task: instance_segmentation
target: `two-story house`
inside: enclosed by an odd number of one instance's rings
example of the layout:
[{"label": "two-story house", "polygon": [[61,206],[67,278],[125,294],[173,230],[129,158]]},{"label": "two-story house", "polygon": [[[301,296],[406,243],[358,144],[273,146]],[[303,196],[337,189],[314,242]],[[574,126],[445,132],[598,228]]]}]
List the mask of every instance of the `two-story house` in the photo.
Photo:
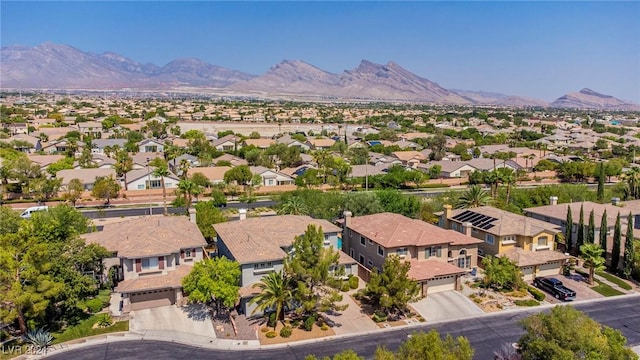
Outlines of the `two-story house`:
[{"label": "two-story house", "polygon": [[347,210],[343,222],[343,249],[353,258],[368,269],[376,268],[381,269],[386,257],[390,255],[395,255],[411,263],[411,270],[409,276],[418,281],[421,287],[421,296],[426,296],[427,292],[433,293],[451,290],[456,290],[459,286],[459,278],[468,271],[477,266],[477,246],[482,241],[455,231],[447,230],[425,222],[393,213],[383,213],[354,217]]},{"label": "two-story house", "polygon": [[310,224],[322,229],[324,236],[324,246],[336,249],[340,255],[340,265],[344,266],[346,275],[352,274],[357,275],[358,267],[356,261],[339,250],[342,248],[341,229],[335,225],[325,220],[314,219],[307,216],[285,215],[246,219],[241,212],[241,221],[221,223],[213,225],[217,235],[218,255],[239,262],[242,269],[239,311],[250,316],[256,306],[247,302],[257,294],[253,285],[259,282],[266,273],[283,270],[284,264],[284,259],[288,256],[295,238],[304,234]]},{"label": "two-story house", "polygon": [[105,269],[115,269],[118,282],[115,291],[120,294],[120,310],[125,313],[130,311],[182,303],[182,278],[190,272],[194,263],[203,259],[206,242],[195,222],[195,213],[190,221],[187,217],[167,216],[151,216],[105,225],[102,231],[82,235],[87,243],[96,243],[111,251],[113,256],[104,260]]},{"label": "two-story house", "polygon": [[545,276],[558,275],[568,256],[556,250],[555,235],[561,232],[561,228],[549,223],[488,206],[465,209],[452,209],[451,205],[445,205],[443,213],[440,218],[440,226],[446,229],[451,229],[481,240],[478,249],[479,257],[490,256],[505,256],[511,259],[520,267],[525,280],[532,280],[536,276]]}]

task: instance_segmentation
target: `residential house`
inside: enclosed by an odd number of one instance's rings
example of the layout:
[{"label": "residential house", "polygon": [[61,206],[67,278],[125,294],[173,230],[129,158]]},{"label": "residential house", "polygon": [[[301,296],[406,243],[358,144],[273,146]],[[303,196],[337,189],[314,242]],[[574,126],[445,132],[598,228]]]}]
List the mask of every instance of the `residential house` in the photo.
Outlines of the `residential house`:
[{"label": "residential house", "polygon": [[288,185],[294,183],[294,179],[291,177],[280,172],[260,166],[251,166],[250,169],[252,174],[261,176],[262,180],[261,186],[265,186]]},{"label": "residential house", "polygon": [[345,212],[343,223],[343,249],[363,266],[369,269],[377,268],[381,269],[386,257],[390,255],[395,255],[406,261],[410,261],[411,267],[410,276],[419,282],[422,296],[433,293],[451,290],[456,290],[459,286],[459,277],[477,266],[477,253],[478,245],[482,241],[458,232],[444,229],[434,225],[393,213],[382,213],[356,217],[352,217],[350,212]]},{"label": "residential house", "polygon": [[276,141],[272,139],[268,138],[260,138],[256,139],[247,139],[243,142],[245,146],[250,146],[252,145],[260,149],[266,149],[270,146],[276,143]]},{"label": "residential house", "polygon": [[460,232],[483,241],[478,245],[478,255],[483,256],[505,256],[515,261],[522,271],[525,280],[529,281],[538,276],[550,276],[560,274],[562,267],[568,256],[556,250],[555,239],[556,234],[561,232],[561,228],[550,223],[509,212],[489,206],[452,210],[451,205],[445,205],[439,224],[443,228]]},{"label": "residential house", "polygon": [[307,145],[311,148],[317,150],[324,149],[328,149],[335,144],[335,140],[328,138],[311,138],[307,140]]},{"label": "residential house", "polygon": [[290,168],[285,168],[280,170],[280,174],[281,173],[294,179],[304,174],[307,170],[312,169],[317,169],[316,167],[308,164],[304,164],[299,166]]},{"label": "residential house", "polygon": [[151,166],[147,168],[134,169],[128,172],[126,176],[127,183],[126,184],[126,190],[133,190],[156,189],[162,189],[162,179],[164,179],[164,184],[166,189],[176,188],[180,179],[174,174],[170,172],[168,176],[162,177],[154,175],[155,167]]},{"label": "residential house", "polygon": [[240,263],[242,274],[240,282],[241,287],[240,296],[239,311],[244,314],[251,315],[256,306],[247,302],[257,294],[253,285],[259,282],[264,275],[274,271],[281,271],[284,267],[284,258],[288,256],[295,238],[304,234],[310,224],[322,229],[324,236],[324,247],[331,247],[340,253],[340,265],[344,267],[346,275],[352,274],[357,276],[358,268],[357,262],[340,250],[342,246],[341,229],[328,221],[299,215],[285,215],[246,219],[246,214],[241,213],[240,221],[221,223],[213,225],[217,235],[218,256],[226,257]]},{"label": "residential house", "polygon": [[418,165],[419,168],[427,171],[434,166],[437,165],[441,167],[440,178],[456,178],[467,177],[473,172],[477,170],[475,167],[471,166],[468,162],[458,161],[432,161],[425,164]]},{"label": "residential house", "polygon": [[137,169],[146,168],[150,162],[157,158],[164,160],[164,154],[159,152],[154,153],[146,152],[141,153],[129,154],[132,160],[133,164],[133,169]]},{"label": "residential house", "polygon": [[62,179],[62,187],[66,187],[72,179],[78,179],[82,182],[83,186],[86,191],[91,191],[95,183],[96,178],[101,177],[110,177],[116,178],[116,173],[114,169],[110,168],[83,168],[79,169],[71,169],[61,170],[56,173],[55,178]]},{"label": "residential house", "polygon": [[352,165],[352,170],[347,177],[350,178],[364,178],[368,176],[382,175],[386,174],[387,167],[381,166],[376,166],[368,164],[363,165]]},{"label": "residential house", "polygon": [[202,167],[190,168],[187,173],[189,177],[196,173],[200,173],[206,177],[212,184],[217,184],[224,183],[224,174],[233,167],[223,166],[216,166],[214,167]]},{"label": "residential house", "polygon": [[416,167],[418,164],[427,159],[421,152],[415,151],[398,151],[391,153],[394,157],[401,161],[402,165],[413,167]]},{"label": "residential house", "polygon": [[13,136],[13,135],[24,134],[29,134],[28,127],[29,124],[25,123],[3,123],[2,126],[3,128],[8,129],[9,134]]},{"label": "residential house", "polygon": [[155,139],[144,139],[137,144],[138,146],[138,152],[141,153],[162,153],[164,152],[164,148],[165,146],[163,142]]},{"label": "residential house", "polygon": [[92,141],[92,153],[97,154],[105,154],[105,148],[109,148],[114,149],[118,148],[123,150],[127,141],[126,139],[96,139]]},{"label": "residential house", "polygon": [[215,164],[217,164],[222,161],[223,162],[229,162],[230,166],[232,167],[244,165],[248,165],[248,163],[246,160],[236,156],[229,154],[225,154],[216,158],[211,161]]},{"label": "residential house", "polygon": [[41,171],[45,171],[48,167],[50,165],[65,158],[65,155],[45,155],[31,154],[27,154],[27,158],[36,164],[40,166]]},{"label": "residential house", "polygon": [[289,147],[293,146],[297,147],[302,151],[309,151],[311,148],[309,144],[300,141],[292,138],[288,135],[285,135],[275,140],[277,143],[281,143],[286,145]]},{"label": "residential house", "polygon": [[0,139],[0,142],[6,143],[11,145],[15,150],[26,153],[32,153],[41,150],[42,146],[39,139],[33,136],[25,134],[18,134],[5,139]]},{"label": "residential house", "polygon": [[233,151],[242,148],[242,144],[240,142],[240,138],[234,135],[230,134],[218,139],[212,141],[211,143],[212,147],[219,151]]},{"label": "residential house", "polygon": [[175,173],[179,172],[179,168],[184,160],[185,161],[189,164],[189,167],[196,167],[200,166],[200,162],[198,158],[190,154],[183,154],[181,155],[168,161],[168,165],[171,170]]},{"label": "residential house", "polygon": [[182,280],[191,270],[194,264],[203,259],[206,242],[195,222],[195,211],[190,218],[175,216],[149,216],[106,225],[102,231],[85,234],[83,236],[87,243],[95,243],[104,247],[114,255],[103,260],[105,269],[114,269],[118,280],[115,292],[120,294],[120,310],[124,313],[136,310],[183,303]]},{"label": "residential house", "polygon": [[90,136],[95,139],[101,138],[103,130],[102,123],[95,121],[89,121],[85,122],[81,122],[76,125],[78,130],[82,135],[86,135]]},{"label": "residential house", "polygon": [[422,148],[421,146],[416,143],[402,139],[403,140],[393,142],[390,146],[398,146],[400,149],[405,150],[421,150]]}]

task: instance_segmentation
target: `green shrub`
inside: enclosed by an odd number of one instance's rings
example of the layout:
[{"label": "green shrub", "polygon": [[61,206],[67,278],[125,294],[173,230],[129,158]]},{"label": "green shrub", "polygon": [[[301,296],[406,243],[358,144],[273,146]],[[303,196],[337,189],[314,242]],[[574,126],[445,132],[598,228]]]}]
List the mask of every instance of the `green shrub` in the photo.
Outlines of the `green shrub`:
[{"label": "green shrub", "polygon": [[292,327],[288,326],[284,326],[280,331],[280,336],[284,338],[287,338],[291,336],[293,331],[292,332]]},{"label": "green shrub", "polygon": [[275,327],[276,325],[276,315],[275,313],[271,313],[270,315],[269,313],[267,324],[268,327]]},{"label": "green shrub", "polygon": [[264,328],[261,328],[261,332],[265,333],[270,331],[270,328],[266,327],[262,327]]},{"label": "green shrub", "polygon": [[542,292],[535,288],[531,286],[528,286],[527,289],[529,293],[533,296],[535,300],[539,301],[543,301],[546,297],[546,295]]},{"label": "green shrub", "polygon": [[387,314],[383,312],[377,311],[373,314],[372,319],[373,321],[377,323],[386,321],[387,319]]},{"label": "green shrub", "polygon": [[321,327],[321,330],[326,331],[330,328],[329,327],[327,324],[323,324]]},{"label": "green shrub", "polygon": [[480,298],[474,298],[473,301],[478,304],[480,304],[482,301],[482,299]]},{"label": "green shrub", "polygon": [[514,301],[515,305],[520,306],[537,306],[541,304],[537,301],[532,299],[527,299],[525,300],[516,300]]},{"label": "green shrub", "polygon": [[102,310],[104,305],[102,301],[99,299],[91,299],[86,302],[86,305],[89,312],[94,313],[96,313]]},{"label": "green shrub", "polygon": [[353,276],[349,277],[349,287],[352,289],[357,289],[359,285],[359,278],[356,276]]},{"label": "green shrub", "polygon": [[111,316],[106,313],[105,313],[98,315],[98,317],[96,323],[100,328],[105,328],[110,326],[113,324],[113,320]]},{"label": "green shrub", "polygon": [[275,338],[277,335],[278,334],[274,331],[270,331],[265,334],[265,336],[268,338]]},{"label": "green shrub", "polygon": [[349,283],[347,282],[343,282],[340,288],[340,289],[342,292],[346,292],[350,290],[351,288]]},{"label": "green shrub", "polygon": [[300,326],[302,322],[301,319],[297,318],[291,321],[291,326],[295,328],[299,327]]},{"label": "green shrub", "polygon": [[311,331],[316,320],[313,316],[308,316],[304,321],[304,329],[307,331]]}]

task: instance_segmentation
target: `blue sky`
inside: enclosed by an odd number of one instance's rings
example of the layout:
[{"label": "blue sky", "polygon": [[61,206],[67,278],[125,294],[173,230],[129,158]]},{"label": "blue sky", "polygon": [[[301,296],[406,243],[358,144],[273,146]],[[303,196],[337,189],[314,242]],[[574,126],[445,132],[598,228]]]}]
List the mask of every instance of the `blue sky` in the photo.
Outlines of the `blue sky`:
[{"label": "blue sky", "polygon": [[18,2],[2,0],[0,4],[0,41],[2,45],[23,45],[34,46],[47,41],[67,44],[83,50],[98,53],[112,51],[140,62],[150,62],[161,65],[179,57],[196,57],[210,63],[255,74],[261,74],[283,59],[299,59],[334,73],[355,68],[363,58],[378,63],[396,62],[407,69],[447,88],[493,91],[552,100],[566,93],[586,87],[640,104],[640,2],[208,2]]}]

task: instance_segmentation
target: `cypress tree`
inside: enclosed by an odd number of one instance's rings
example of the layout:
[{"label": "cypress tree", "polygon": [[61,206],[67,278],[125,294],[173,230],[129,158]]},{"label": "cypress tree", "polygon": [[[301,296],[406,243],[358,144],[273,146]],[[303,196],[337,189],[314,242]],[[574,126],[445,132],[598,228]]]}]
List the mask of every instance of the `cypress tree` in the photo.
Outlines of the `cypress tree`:
[{"label": "cypress tree", "polygon": [[566,247],[565,251],[570,253],[572,249],[572,224],[573,226],[572,212],[570,207],[568,204],[567,208],[566,225],[564,236],[565,236],[565,241]]},{"label": "cypress tree", "polygon": [[618,270],[620,254],[621,254],[621,230],[620,213],[618,212],[614,229],[613,241],[612,254],[611,264],[610,268],[615,272],[619,271]]},{"label": "cypress tree", "polygon": [[606,251],[608,227],[607,220],[607,215],[606,208],[601,219],[601,223],[599,237],[599,245]]},{"label": "cypress tree", "polygon": [[600,162],[598,177],[597,195],[597,199],[601,204],[604,200],[604,184],[605,174],[604,163]]},{"label": "cypress tree", "polygon": [[628,223],[625,241],[625,245],[623,265],[623,273],[626,278],[630,278],[633,270],[635,250],[634,248],[633,225],[633,216],[630,212],[627,219]]},{"label": "cypress tree", "polygon": [[583,205],[581,205],[579,219],[579,224],[578,228],[576,246],[578,252],[580,248],[584,243],[584,212]]},{"label": "cypress tree", "polygon": [[589,218],[589,222],[587,230],[587,234],[585,238],[585,243],[593,244],[595,241],[595,217],[594,210],[591,210]]}]

